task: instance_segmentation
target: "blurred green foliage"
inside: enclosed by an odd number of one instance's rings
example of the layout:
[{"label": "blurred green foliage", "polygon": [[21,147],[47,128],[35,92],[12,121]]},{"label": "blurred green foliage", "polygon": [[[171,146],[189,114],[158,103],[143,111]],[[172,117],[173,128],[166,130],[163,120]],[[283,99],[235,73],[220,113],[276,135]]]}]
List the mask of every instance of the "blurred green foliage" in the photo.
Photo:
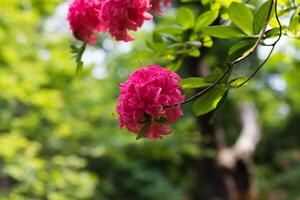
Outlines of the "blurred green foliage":
[{"label": "blurred green foliage", "polygon": [[[33,199],[37,200],[46,199],[53,200],[100,199],[180,199],[187,191],[192,189],[192,183],[194,170],[193,157],[198,154],[196,129],[192,117],[188,116],[180,123],[176,125],[176,130],[168,141],[142,141],[136,144],[135,137],[120,129],[113,113],[120,79],[111,71],[107,79],[99,80],[92,76],[92,68],[88,68],[79,76],[75,76],[74,64],[69,51],[70,33],[64,35],[64,26],[59,30],[51,30],[47,27],[56,7],[63,1],[16,0],[10,1],[0,0],[1,9],[0,16],[0,163],[0,199],[24,200]],[[194,132],[194,139],[185,136]],[[66,24],[65,18],[60,18],[62,25]],[[185,166],[188,162],[192,163],[189,169]],[[122,67],[118,66],[115,70],[120,71]]]},{"label": "blurred green foliage", "polygon": [[[25,200],[80,200],[86,199],[159,200],[194,199],[199,182],[204,181],[197,179],[197,161],[199,157],[216,156],[213,149],[199,149],[200,137],[191,111],[191,105],[185,105],[185,117],[172,127],[174,133],[160,141],[143,140],[136,142],[134,136],[126,131],[119,129],[114,112],[115,103],[118,92],[118,83],[126,79],[127,75],[137,67],[153,63],[167,65],[169,61],[168,57],[164,59],[150,52],[152,32],[146,30],[139,32],[139,39],[130,45],[130,52],[118,52],[119,44],[106,38],[101,46],[106,55],[107,73],[106,78],[98,79],[92,64],[86,67],[80,75],[75,76],[74,63],[69,52],[70,34],[63,34],[67,26],[64,18],[60,18],[62,25],[52,31],[49,22],[57,7],[64,2],[57,0],[0,0],[0,149],[0,199]],[[236,116],[236,106],[243,101],[254,101],[259,111],[264,134],[255,156],[257,185],[262,200],[276,194],[284,195],[282,199],[295,200],[300,197],[300,188],[297,181],[300,177],[300,138],[299,131],[300,109],[300,64],[299,55],[300,43],[296,40],[287,40],[286,45],[280,46],[258,78],[241,89],[232,91],[226,104],[219,113],[226,132],[227,141],[233,143],[240,130]],[[217,64],[226,53],[232,41],[217,41],[214,46],[207,54],[204,61],[208,65]],[[176,23],[175,11],[171,10],[167,15],[154,22],[158,23],[156,32],[169,31],[176,34],[182,32],[177,26],[162,30],[163,26]],[[247,73],[251,66],[245,62],[238,72]],[[229,6],[231,1],[219,1],[214,7]],[[199,26],[213,22],[196,19],[194,23]],[[297,35],[296,22],[292,23],[292,33]],[[191,26],[183,20],[178,19],[187,27]],[[191,15],[188,10],[182,10],[183,14]],[[100,52],[92,48],[88,50],[98,52],[100,58]],[[216,13],[207,13],[213,18]],[[162,38],[153,36],[154,41]],[[182,63],[176,63],[175,70]],[[226,13],[222,13],[222,17],[227,18]],[[155,46],[160,50],[164,46]]]}]

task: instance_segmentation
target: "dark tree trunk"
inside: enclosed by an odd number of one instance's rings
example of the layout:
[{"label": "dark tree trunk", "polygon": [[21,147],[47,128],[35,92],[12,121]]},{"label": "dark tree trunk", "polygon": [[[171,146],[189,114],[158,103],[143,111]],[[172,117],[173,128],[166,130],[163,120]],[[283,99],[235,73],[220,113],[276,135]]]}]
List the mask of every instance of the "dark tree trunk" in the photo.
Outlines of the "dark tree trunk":
[{"label": "dark tree trunk", "polygon": [[[199,192],[196,199],[213,200],[249,200],[256,199],[251,195],[252,183],[251,166],[247,160],[240,159],[236,160],[234,167],[228,169],[226,166],[222,166],[218,160],[218,155],[214,158],[208,157],[199,159],[198,163],[199,187]],[[214,112],[211,112],[203,116],[197,118],[197,122],[201,136],[205,140],[200,144],[200,148],[207,148],[215,150],[219,154],[226,146],[224,139],[224,134],[221,128],[215,124],[211,125],[210,121]],[[202,76],[204,71],[208,71],[201,64],[201,59],[189,57],[184,60],[183,65],[184,72],[193,77]],[[202,56],[205,52],[205,49],[201,49]]]}]

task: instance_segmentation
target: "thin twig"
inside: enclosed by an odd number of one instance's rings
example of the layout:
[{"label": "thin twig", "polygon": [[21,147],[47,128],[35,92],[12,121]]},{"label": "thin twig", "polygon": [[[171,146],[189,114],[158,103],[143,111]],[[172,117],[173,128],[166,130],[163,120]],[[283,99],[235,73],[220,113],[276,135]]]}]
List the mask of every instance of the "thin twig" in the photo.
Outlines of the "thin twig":
[{"label": "thin twig", "polygon": [[[251,49],[250,52],[242,56],[231,62],[229,63],[233,65],[234,65],[242,61],[251,55],[256,49],[259,45],[265,34],[271,15],[274,2],[273,0],[271,2],[271,3],[268,13],[267,18],[265,22],[264,27],[254,45]],[[276,2],[275,6],[275,8],[277,4]],[[277,3],[277,0],[276,1]]]},{"label": "thin twig", "polygon": [[[206,88],[202,90],[198,93],[179,104],[171,106],[171,105],[163,107],[166,108],[182,105],[202,96],[208,92],[220,83],[232,69],[234,65],[244,60],[250,56],[256,49],[260,44],[265,34],[271,15],[274,2],[274,0],[272,0],[271,3],[268,13],[267,18],[264,24],[264,26],[257,40],[252,48],[249,53],[244,55],[229,63],[224,64],[228,67],[225,71],[213,84]],[[270,53],[267,58],[247,80],[238,87],[240,87],[241,86],[251,79],[267,61],[269,58],[274,49],[274,47],[279,40],[280,40],[282,32],[282,28],[280,22],[278,18],[277,7],[277,0],[275,0],[275,8],[276,18],[280,27],[280,35],[279,37],[272,47],[272,49]]]},{"label": "thin twig", "polygon": [[209,91],[216,86],[224,79],[228,72],[230,72],[233,66],[234,65],[228,65],[228,66],[225,72],[220,76],[218,80],[213,83],[213,84],[206,88],[200,91],[200,92],[189,98],[180,104],[184,104],[189,102],[196,98],[197,98],[205,94]]},{"label": "thin twig", "polygon": [[275,47],[279,40],[281,39],[282,35],[282,26],[278,16],[277,5],[277,0],[275,0],[275,15],[279,28],[279,35],[276,41],[272,44],[269,46],[273,46],[272,47],[267,57],[256,69],[245,81],[241,83],[238,87],[240,87],[244,85],[252,79],[265,64],[269,59],[274,50]]}]

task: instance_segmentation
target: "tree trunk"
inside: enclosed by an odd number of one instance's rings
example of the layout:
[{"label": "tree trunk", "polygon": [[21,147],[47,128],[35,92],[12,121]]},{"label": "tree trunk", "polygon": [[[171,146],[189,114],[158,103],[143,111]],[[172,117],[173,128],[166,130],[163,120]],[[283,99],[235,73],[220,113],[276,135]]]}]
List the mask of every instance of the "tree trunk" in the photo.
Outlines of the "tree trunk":
[{"label": "tree trunk", "polygon": [[[224,138],[224,134],[222,128],[216,124],[211,125],[210,121],[214,113],[212,112],[197,118],[197,122],[201,136],[204,139],[199,148],[207,148],[215,150],[218,156],[214,158],[208,157],[199,159],[198,163],[199,187],[199,192],[196,199],[213,200],[252,200],[256,199],[253,191],[252,178],[253,180],[251,159],[257,143],[260,137],[260,130],[256,123],[255,115],[251,113],[251,108],[247,107],[247,111],[241,109],[241,120],[244,127],[236,144],[231,148],[227,148]],[[189,57],[184,60],[184,69],[191,77],[203,76],[206,70],[204,66],[202,66],[198,58]],[[251,121],[251,125],[247,126],[247,121]],[[202,49],[202,54],[206,51]],[[249,147],[244,148],[245,144]]]}]

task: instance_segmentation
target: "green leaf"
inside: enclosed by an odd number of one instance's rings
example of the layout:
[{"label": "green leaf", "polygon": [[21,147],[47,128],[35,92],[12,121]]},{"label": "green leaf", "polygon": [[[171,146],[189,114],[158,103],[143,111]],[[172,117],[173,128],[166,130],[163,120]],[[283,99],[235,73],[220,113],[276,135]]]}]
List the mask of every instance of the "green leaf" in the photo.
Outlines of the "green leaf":
[{"label": "green leaf", "polygon": [[210,25],[211,24],[217,19],[219,12],[218,10],[213,10],[205,12],[198,17],[195,23],[195,28],[194,28],[196,32],[200,31],[201,29],[202,28]]},{"label": "green leaf", "polygon": [[136,138],[136,140],[138,140],[143,137],[144,137],[144,136],[149,129],[150,129],[151,125],[151,121],[150,120],[147,124],[146,123],[142,129],[141,129]]},{"label": "green leaf", "polygon": [[180,81],[180,85],[185,89],[192,88],[198,88],[208,86],[211,84],[204,81],[206,80],[203,78],[196,77],[192,77],[190,78],[183,79]]},{"label": "green leaf", "polygon": [[155,30],[155,32],[160,33],[165,33],[173,35],[177,35],[182,34],[182,33],[184,29],[180,26],[176,25],[171,25],[173,26],[166,26],[160,27]]},{"label": "green leaf", "polygon": [[230,87],[234,88],[238,88],[240,85],[246,81],[246,78],[244,77],[239,77],[237,78],[236,78],[230,81],[229,86]]},{"label": "green leaf", "polygon": [[243,48],[249,49],[249,47],[251,47],[255,44],[255,40],[244,40],[242,41],[241,41],[231,46],[229,50],[228,54],[231,55],[237,51],[241,49],[245,49]]},{"label": "green leaf", "polygon": [[234,2],[229,6],[228,11],[229,15],[234,24],[236,25],[242,30],[249,35],[252,35],[253,33],[253,19],[254,17],[252,12],[245,4],[241,3]]},{"label": "green leaf", "polygon": [[163,43],[163,39],[161,35],[162,34],[160,34],[155,31],[154,30],[152,37],[154,43]]},{"label": "green leaf", "polygon": [[266,38],[270,38],[279,36],[280,32],[280,28],[276,27],[274,28],[273,28],[269,30],[268,30],[265,34],[264,40]]},{"label": "green leaf", "polygon": [[164,124],[169,120],[167,118],[163,117],[159,118],[161,119],[156,119],[155,121],[160,124]]},{"label": "green leaf", "polygon": [[216,67],[216,69],[215,67],[209,76],[208,74],[208,76],[204,78],[205,82],[212,83],[216,81],[222,74],[222,70],[220,68]]},{"label": "green leaf", "polygon": [[271,4],[271,0],[268,0],[260,7],[255,15],[254,20],[253,26],[254,32],[254,34],[259,34],[262,30],[263,29],[268,16],[268,14]]},{"label": "green leaf", "polygon": [[182,7],[183,8],[180,8],[177,14],[176,19],[179,24],[186,29],[192,28],[193,27],[195,22],[195,18],[194,14],[190,9]]},{"label": "green leaf", "polygon": [[292,16],[291,21],[290,19],[289,30],[293,35],[293,37],[298,37],[296,38],[300,37],[300,13],[299,15],[300,11],[300,8],[298,8],[294,13]]},{"label": "green leaf", "polygon": [[203,115],[215,109],[219,102],[222,98],[226,90],[223,88],[216,88],[218,87],[214,88],[201,97],[197,99],[197,100],[193,105],[193,112],[198,116]]},{"label": "green leaf", "polygon": [[213,37],[224,39],[233,38],[241,38],[247,36],[244,33],[238,30],[231,26],[210,26],[202,29],[203,32]]},{"label": "green leaf", "polygon": [[230,47],[229,52],[228,51],[229,57],[228,55],[227,61],[232,61],[240,57],[250,53],[253,48],[256,41],[257,40],[252,39],[251,40],[247,40],[241,41],[237,43]]},{"label": "green leaf", "polygon": [[174,61],[169,65],[167,66],[167,70],[168,69],[175,72],[179,70],[182,64],[182,59],[179,59]]},{"label": "green leaf", "polygon": [[76,74],[77,76],[82,69],[83,67],[82,57],[87,45],[88,44],[84,43],[79,47],[76,47],[76,46],[72,44],[73,45],[70,45],[71,50],[71,54],[73,54],[72,58],[74,58],[76,63]]},{"label": "green leaf", "polygon": [[151,49],[158,53],[165,53],[168,48],[168,45],[164,43],[156,43],[152,44],[152,45]]},{"label": "green leaf", "polygon": [[193,49],[189,51],[188,56],[195,57],[199,57],[201,53],[199,49]]},{"label": "green leaf", "polygon": [[218,103],[215,109],[215,113],[214,111],[212,118],[208,121],[210,121],[210,124],[214,124],[213,123],[218,113],[222,107],[226,100],[228,96],[229,90],[228,88],[224,93],[221,99]]},{"label": "green leaf", "polygon": [[202,38],[202,42],[204,47],[212,47],[213,45],[213,41],[211,37],[206,35],[207,36],[205,36]]}]

